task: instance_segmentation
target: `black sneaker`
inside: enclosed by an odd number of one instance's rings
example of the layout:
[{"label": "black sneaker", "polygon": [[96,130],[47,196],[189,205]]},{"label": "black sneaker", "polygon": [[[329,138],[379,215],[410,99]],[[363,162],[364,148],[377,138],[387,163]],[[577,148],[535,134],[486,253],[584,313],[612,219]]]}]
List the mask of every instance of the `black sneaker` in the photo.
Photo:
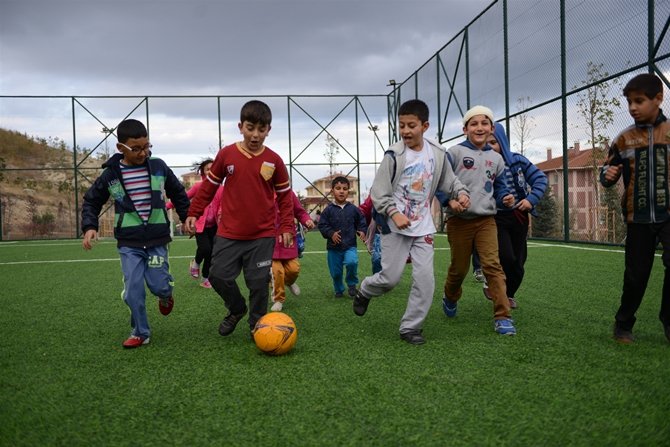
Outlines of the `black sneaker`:
[{"label": "black sneaker", "polygon": [[670,323],[666,321],[665,320],[663,317],[660,317],[660,321],[662,322],[664,329],[664,331],[665,335],[669,342],[670,342]]},{"label": "black sneaker", "polygon": [[335,294],[335,298],[343,298],[344,296],[342,292],[336,292]]},{"label": "black sneaker", "polygon": [[348,292],[349,296],[353,297],[357,295],[358,291],[355,285],[348,287]]},{"label": "black sneaker", "polygon": [[370,299],[365,297],[359,290],[354,298],[353,307],[354,313],[359,316],[363,316],[366,312],[370,301]]},{"label": "black sneaker", "polygon": [[229,311],[228,313],[222,321],[220,325],[219,330],[220,335],[224,336],[228,336],[234,331],[236,326],[243,316],[246,315],[248,309],[245,308],[244,312],[239,314],[233,314]]},{"label": "black sneaker", "polygon": [[404,333],[400,333],[400,337],[404,340],[411,344],[424,344],[425,340],[422,336],[422,330],[411,330]]},{"label": "black sneaker", "polygon": [[[635,341],[631,330],[625,330],[620,328],[616,321],[613,326],[613,334],[615,339],[620,342],[627,343],[631,343]],[[666,333],[667,336],[667,330]]]}]

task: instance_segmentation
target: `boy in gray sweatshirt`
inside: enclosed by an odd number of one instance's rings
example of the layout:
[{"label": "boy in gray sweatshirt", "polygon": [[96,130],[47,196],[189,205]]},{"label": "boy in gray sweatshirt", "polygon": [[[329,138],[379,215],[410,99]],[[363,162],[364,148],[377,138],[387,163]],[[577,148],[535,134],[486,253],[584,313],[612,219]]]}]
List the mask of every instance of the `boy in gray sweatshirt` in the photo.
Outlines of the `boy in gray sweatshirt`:
[{"label": "boy in gray sweatshirt", "polygon": [[451,260],[444,289],[443,310],[448,317],[454,317],[462,294],[462,282],[469,272],[470,259],[474,246],[479,254],[483,271],[493,297],[495,329],[500,335],[516,335],[516,330],[512,324],[509,301],[507,297],[504,272],[499,261],[498,250],[497,229],[494,217],[498,205],[509,207],[514,206],[514,197],[504,181],[504,159],[486,143],[494,128],[493,113],[488,107],[477,106],[467,111],[463,119],[464,126],[463,131],[467,137],[466,141],[449,148],[447,153],[453,169],[458,178],[469,189],[471,204],[469,208],[457,215],[459,204],[447,197],[437,197],[446,206],[447,232],[451,250]]},{"label": "boy in gray sweatshirt", "polygon": [[363,280],[354,301],[353,308],[356,315],[361,316],[365,314],[371,298],[379,296],[393,289],[400,282],[407,258],[411,255],[413,281],[405,313],[402,318],[399,331],[401,338],[411,344],[422,344],[426,342],[422,335],[421,326],[431,306],[434,292],[433,248],[433,235],[436,230],[432,218],[430,208],[436,189],[442,191],[453,203],[454,213],[470,207],[468,191],[456,177],[447,159],[444,148],[424,138],[424,134],[429,128],[429,111],[426,104],[419,100],[411,100],[402,104],[398,111],[400,135],[403,139],[387,150],[376,174],[371,190],[371,198],[377,214],[376,224],[382,227],[381,242],[381,271]]}]

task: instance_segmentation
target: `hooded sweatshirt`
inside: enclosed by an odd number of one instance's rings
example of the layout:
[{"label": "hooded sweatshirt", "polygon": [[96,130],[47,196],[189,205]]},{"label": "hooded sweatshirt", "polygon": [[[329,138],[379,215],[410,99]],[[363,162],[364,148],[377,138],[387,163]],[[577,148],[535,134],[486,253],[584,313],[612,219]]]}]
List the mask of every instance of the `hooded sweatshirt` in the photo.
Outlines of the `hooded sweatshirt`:
[{"label": "hooded sweatshirt", "polygon": [[469,195],[471,206],[459,214],[454,213],[448,205],[449,198],[437,193],[438,199],[446,209],[446,219],[456,215],[466,219],[496,215],[497,203],[502,206],[502,199],[511,192],[505,183],[504,172],[505,166],[503,158],[487,144],[481,151],[466,139],[460,144],[450,147],[447,152],[447,156],[456,175],[460,181],[470,191]]},{"label": "hooded sweatshirt", "polygon": [[[509,142],[506,134],[505,129],[501,123],[495,123],[494,135],[501,149],[501,154],[505,163],[505,168],[504,179],[507,187],[515,197],[515,204],[524,199],[528,200],[532,205],[531,215],[537,216],[534,208],[543,196],[547,186],[547,176],[524,156],[518,153],[514,153],[510,151]],[[510,212],[514,210],[516,206],[512,209],[498,203],[498,212]]]}]

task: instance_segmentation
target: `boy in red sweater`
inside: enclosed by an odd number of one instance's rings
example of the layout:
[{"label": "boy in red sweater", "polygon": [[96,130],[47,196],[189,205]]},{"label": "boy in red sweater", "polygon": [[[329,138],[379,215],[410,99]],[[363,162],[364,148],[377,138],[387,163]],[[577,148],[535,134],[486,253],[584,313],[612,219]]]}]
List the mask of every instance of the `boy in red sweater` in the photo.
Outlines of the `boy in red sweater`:
[{"label": "boy in red sweater", "polygon": [[[286,247],[293,245],[293,204],[291,199],[288,172],[281,157],[263,144],[271,128],[272,113],[264,102],[254,100],[246,103],[241,110],[239,128],[244,140],[225,147],[218,152],[209,174],[192,201],[184,226],[189,233],[195,234],[195,223],[214,196],[219,186],[225,180],[221,208],[223,217],[218,228],[213,251],[209,279],[213,288],[222,298],[228,311],[219,328],[219,333],[223,336],[230,335],[244,315],[249,312],[248,322],[252,333],[256,322],[267,313],[271,264],[276,235],[274,203],[276,194],[281,218],[278,241]],[[236,279],[242,270],[249,293],[249,308],[236,283]]]}]

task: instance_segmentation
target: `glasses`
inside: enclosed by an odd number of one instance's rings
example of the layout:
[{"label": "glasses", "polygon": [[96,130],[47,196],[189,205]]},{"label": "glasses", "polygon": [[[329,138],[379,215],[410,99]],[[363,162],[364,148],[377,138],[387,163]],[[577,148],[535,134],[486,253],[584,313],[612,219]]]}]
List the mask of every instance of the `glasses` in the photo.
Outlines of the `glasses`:
[{"label": "glasses", "polygon": [[130,147],[122,143],[118,143],[120,144],[135,154],[138,154],[143,151],[148,151],[154,146],[150,143],[146,143],[148,144],[141,148],[134,147]]}]

